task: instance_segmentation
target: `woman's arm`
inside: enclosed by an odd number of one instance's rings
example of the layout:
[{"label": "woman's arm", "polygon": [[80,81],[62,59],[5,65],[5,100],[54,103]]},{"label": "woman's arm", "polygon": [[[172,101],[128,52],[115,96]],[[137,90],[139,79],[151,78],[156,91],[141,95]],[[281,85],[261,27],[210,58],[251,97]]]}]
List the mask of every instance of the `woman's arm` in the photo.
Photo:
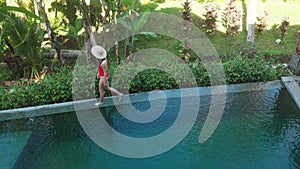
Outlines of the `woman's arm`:
[{"label": "woman's arm", "polygon": [[108,72],[107,59],[105,59],[101,64],[102,69],[103,67],[104,75],[105,79],[106,79],[104,83],[104,86],[109,87],[108,85],[108,81],[107,76]]},{"label": "woman's arm", "polygon": [[103,68],[104,72],[105,75],[104,75],[106,78],[106,74],[108,70],[107,61],[107,60],[106,58],[103,62],[102,60],[101,67]]}]

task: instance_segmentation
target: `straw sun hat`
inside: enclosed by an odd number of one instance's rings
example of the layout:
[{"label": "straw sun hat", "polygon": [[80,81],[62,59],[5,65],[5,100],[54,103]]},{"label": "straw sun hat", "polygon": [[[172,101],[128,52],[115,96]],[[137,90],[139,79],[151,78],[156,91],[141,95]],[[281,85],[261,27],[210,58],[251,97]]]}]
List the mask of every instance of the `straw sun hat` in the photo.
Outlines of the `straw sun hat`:
[{"label": "straw sun hat", "polygon": [[91,52],[93,55],[94,56],[98,59],[102,59],[106,58],[107,54],[106,50],[102,47],[97,45],[98,46],[94,46],[91,48]]}]

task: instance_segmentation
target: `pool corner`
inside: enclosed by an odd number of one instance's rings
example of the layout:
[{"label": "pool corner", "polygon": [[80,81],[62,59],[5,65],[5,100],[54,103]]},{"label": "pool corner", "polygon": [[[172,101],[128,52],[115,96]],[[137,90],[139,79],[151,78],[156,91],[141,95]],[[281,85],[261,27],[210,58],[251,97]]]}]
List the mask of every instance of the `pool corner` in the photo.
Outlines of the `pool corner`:
[{"label": "pool corner", "polygon": [[287,89],[291,96],[295,102],[298,108],[300,109],[300,87],[298,81],[299,79],[300,81],[300,77],[294,77],[290,76],[288,77],[281,77],[281,80],[284,85]]}]

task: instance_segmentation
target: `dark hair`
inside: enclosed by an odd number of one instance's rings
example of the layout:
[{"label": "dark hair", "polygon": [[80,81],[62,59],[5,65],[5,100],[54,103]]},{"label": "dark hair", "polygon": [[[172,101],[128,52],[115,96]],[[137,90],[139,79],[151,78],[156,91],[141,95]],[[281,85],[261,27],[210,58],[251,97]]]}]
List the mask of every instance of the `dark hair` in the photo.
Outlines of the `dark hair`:
[{"label": "dark hair", "polygon": [[105,58],[101,59],[100,60],[100,64],[105,60],[107,59]]}]

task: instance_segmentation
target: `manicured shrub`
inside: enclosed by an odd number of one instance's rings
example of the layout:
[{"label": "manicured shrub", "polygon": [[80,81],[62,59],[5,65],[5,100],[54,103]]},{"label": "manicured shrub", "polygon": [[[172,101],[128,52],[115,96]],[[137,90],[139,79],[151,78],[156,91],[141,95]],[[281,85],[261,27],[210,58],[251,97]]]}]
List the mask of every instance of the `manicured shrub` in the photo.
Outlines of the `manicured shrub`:
[{"label": "manicured shrub", "polygon": [[208,73],[203,63],[198,59],[194,61],[190,63],[189,62],[189,67],[190,67],[193,74],[196,79],[198,86],[209,86],[210,84],[210,78]]},{"label": "manicured shrub", "polygon": [[263,12],[265,13],[261,16],[256,18],[258,19],[257,20],[255,24],[255,32],[256,36],[260,36],[262,33],[262,32],[266,30],[267,26],[268,26],[267,21],[268,12],[266,11]]},{"label": "manicured shrub", "polygon": [[[197,86],[191,82],[191,78],[192,74],[189,69],[187,65],[169,60],[163,60],[158,62],[156,67],[149,68],[144,65],[135,63],[128,63],[125,67],[121,67],[119,71],[113,74],[113,79],[112,83],[113,87],[123,92],[128,90],[130,93],[138,92],[142,92],[156,90],[172,89],[180,87],[186,87]],[[136,72],[136,74],[129,74],[133,72]],[[127,90],[126,88],[129,86]]]},{"label": "manicured shrub", "polygon": [[218,16],[218,13],[219,7],[213,3],[209,3],[204,6],[204,7],[206,11],[204,15],[203,15],[205,18],[204,24],[205,22],[204,26],[203,24],[204,31],[210,34],[214,34],[217,28],[217,24],[216,24]]},{"label": "manicured shrub", "polygon": [[191,31],[192,18],[190,4],[191,6],[191,2],[188,0],[186,0],[182,5],[184,10],[183,11],[182,18],[184,19],[183,26],[182,30],[183,28],[184,39],[183,41],[181,50],[179,50],[181,58],[186,61],[189,61],[191,56],[190,51],[189,51],[191,46],[190,42],[189,31]]},{"label": "manicured shrub", "polygon": [[223,65],[225,71],[227,83],[232,84],[240,83],[253,82],[257,82],[268,81],[277,80],[281,77],[284,72],[284,70],[283,66],[280,66],[274,67],[274,63],[270,61],[266,61],[264,60],[260,57],[255,57],[251,59],[250,58],[238,56],[236,58],[226,62]]},{"label": "manicured shrub", "polygon": [[279,25],[279,28],[281,36],[281,40],[282,42],[287,33],[287,28],[288,30],[289,23],[288,19],[290,18],[286,17],[282,20],[280,27]]},{"label": "manicured shrub", "polygon": [[[79,80],[75,78],[90,76],[95,78],[97,72],[93,66],[82,66],[84,67],[72,69],[64,67],[50,74],[47,74],[46,78],[37,83],[22,79],[19,85],[8,88],[0,87],[0,110],[56,103],[69,101],[73,101],[72,93],[77,92],[77,94],[90,97],[96,90],[96,97],[98,97],[98,81],[92,80],[90,81],[83,79],[79,81],[79,85],[72,86],[72,82]],[[144,64],[129,63],[120,71],[116,72],[114,67],[110,69],[110,73],[113,87],[123,92],[128,90],[130,93],[170,89],[200,86],[207,86],[211,85],[210,76],[204,65],[200,60],[197,59],[192,62],[184,64],[170,60],[163,60],[157,63],[156,67],[148,68]],[[275,66],[273,62],[263,60],[262,57],[254,56],[251,58],[245,55],[238,55],[224,62],[223,65],[225,75],[225,79],[228,84],[268,81],[277,80],[285,73],[285,69],[281,66]],[[80,69],[82,74],[76,77],[73,75],[73,71],[77,71]],[[206,65],[212,72],[214,69],[214,65]],[[127,72],[138,72],[132,76]],[[105,96],[109,96],[110,92],[106,92]],[[192,83],[194,78],[197,84]],[[90,72],[95,70],[95,74]],[[128,89],[125,88],[129,85]]]},{"label": "manicured shrub", "polygon": [[43,92],[47,99],[48,100],[47,103],[52,103],[63,102],[72,100],[72,84],[71,84],[73,77],[73,69],[68,68],[66,67],[62,67],[62,68],[56,71],[56,73],[49,74],[40,84],[42,86],[44,86],[44,92]]},{"label": "manicured shrub", "polygon": [[72,100],[72,88],[71,84],[72,80],[72,70],[64,67],[55,71],[55,73],[48,74],[43,80],[37,83],[23,79],[20,82],[17,86],[13,86],[9,89],[1,88],[0,91],[1,95],[0,100],[0,109],[10,109],[22,107],[35,106],[46,104],[56,103],[70,101]]},{"label": "manicured shrub", "polygon": [[[223,62],[223,66],[225,75],[225,79],[228,84],[245,83],[250,82],[259,82],[277,80],[286,72],[283,66],[279,65],[275,65],[273,61],[266,61],[258,56],[253,56],[253,58],[250,58],[245,55],[244,56],[238,55],[239,56],[230,57],[232,58]],[[207,86],[211,85],[210,78],[211,78],[205,67],[203,63],[197,60],[192,63],[190,63],[190,67],[196,79],[199,86]],[[217,73],[213,76],[218,76]],[[213,71],[213,65],[211,65]]]},{"label": "manicured shrub", "polygon": [[72,81],[72,83],[73,91],[72,89],[74,99],[79,100],[83,99],[87,99],[95,95],[99,96],[98,87],[98,85],[99,79],[96,79],[97,73],[97,67],[91,64],[85,64],[87,65],[78,66],[78,65],[74,67],[74,73]]},{"label": "manicured shrub", "polygon": [[175,79],[169,74],[161,70],[157,69],[147,69],[137,74],[134,78],[130,83],[130,87],[129,92],[132,93],[143,92],[155,90],[162,90],[178,88],[178,86]]},{"label": "manicured shrub", "polygon": [[234,50],[234,55],[239,56],[253,58],[254,56],[257,52],[257,47],[255,43],[248,42],[245,42],[238,44],[235,46],[234,45],[233,52]]},{"label": "manicured shrub", "polygon": [[222,23],[226,30],[226,34],[234,36],[239,34],[239,30],[241,26],[241,15],[242,17],[241,11],[237,9],[235,2],[235,0],[229,0],[229,3],[228,1],[227,6],[224,11],[222,15]]}]

